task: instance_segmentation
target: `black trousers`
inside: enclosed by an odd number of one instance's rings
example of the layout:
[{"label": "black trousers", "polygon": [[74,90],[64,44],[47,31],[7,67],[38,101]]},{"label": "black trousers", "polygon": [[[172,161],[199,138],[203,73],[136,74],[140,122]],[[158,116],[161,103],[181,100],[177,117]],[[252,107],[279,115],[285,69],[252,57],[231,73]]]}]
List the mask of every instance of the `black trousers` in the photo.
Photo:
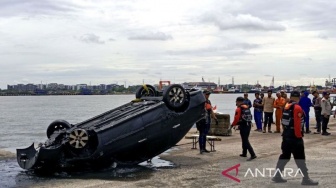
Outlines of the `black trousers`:
[{"label": "black trousers", "polygon": [[205,150],[206,150],[206,137],[208,133],[210,128],[210,124],[204,124],[200,127],[199,134],[199,143],[200,151]]},{"label": "black trousers", "polygon": [[291,157],[291,154],[293,154],[294,159],[297,166],[302,172],[304,176],[304,177],[308,178],[308,170],[306,166],[304,146],[303,139],[291,138],[283,138],[282,145],[281,144],[282,153],[279,157],[279,159],[277,163],[276,168],[283,172],[285,166],[289,161]]},{"label": "black trousers", "polygon": [[273,112],[264,112],[264,127],[265,129],[267,124],[269,129],[270,128],[273,121]]},{"label": "black trousers", "polygon": [[323,133],[327,132],[327,128],[329,121],[330,115],[326,116],[328,117],[321,116],[323,117],[322,120],[322,133]]},{"label": "black trousers", "polygon": [[320,110],[315,110],[315,114],[316,124],[317,132],[320,132],[321,130],[321,122],[322,121],[321,117],[322,119],[321,112]]},{"label": "black trousers", "polygon": [[251,123],[247,124],[238,126],[240,127],[240,132],[242,143],[242,153],[243,155],[247,155],[247,151],[249,152],[251,156],[255,156],[255,153],[249,141],[249,137],[251,129]]}]

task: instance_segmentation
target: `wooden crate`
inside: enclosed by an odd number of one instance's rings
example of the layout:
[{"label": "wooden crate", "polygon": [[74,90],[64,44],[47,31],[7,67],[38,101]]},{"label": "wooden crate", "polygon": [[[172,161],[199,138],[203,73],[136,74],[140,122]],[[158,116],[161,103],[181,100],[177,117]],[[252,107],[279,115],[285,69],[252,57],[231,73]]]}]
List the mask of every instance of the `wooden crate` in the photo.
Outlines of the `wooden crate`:
[{"label": "wooden crate", "polygon": [[228,131],[228,129],[230,125],[230,115],[228,114],[220,114],[216,113],[216,116],[218,120],[219,124],[217,126],[216,123],[212,118],[212,121],[210,127],[209,134],[207,135],[222,136],[228,136],[232,135],[232,132],[230,131]]}]

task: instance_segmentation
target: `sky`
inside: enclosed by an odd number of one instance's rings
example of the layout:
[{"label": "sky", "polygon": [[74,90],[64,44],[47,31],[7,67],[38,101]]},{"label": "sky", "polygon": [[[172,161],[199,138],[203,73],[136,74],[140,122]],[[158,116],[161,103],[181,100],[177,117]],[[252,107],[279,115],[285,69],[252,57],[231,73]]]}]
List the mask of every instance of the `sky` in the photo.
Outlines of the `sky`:
[{"label": "sky", "polygon": [[232,76],[236,84],[259,84],[269,86],[274,75],[275,86],[287,84],[296,85],[324,84],[326,79],[336,77],[336,2],[325,0],[274,0],[270,1],[258,0],[238,0],[234,1],[216,0],[74,0],[38,0],[34,1],[20,0],[0,0],[0,89],[6,89],[7,85],[35,83],[33,84],[57,83],[69,85],[80,84],[118,84],[135,85],[144,83],[157,84],[161,80],[169,80],[174,83],[200,81],[204,80],[222,84],[232,83]]}]

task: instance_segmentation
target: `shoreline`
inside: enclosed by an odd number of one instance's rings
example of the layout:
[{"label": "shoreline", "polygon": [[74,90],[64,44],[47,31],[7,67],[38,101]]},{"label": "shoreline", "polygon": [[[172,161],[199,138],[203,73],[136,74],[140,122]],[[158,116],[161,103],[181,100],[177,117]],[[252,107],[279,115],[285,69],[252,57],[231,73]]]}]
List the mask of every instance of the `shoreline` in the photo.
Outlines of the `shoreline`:
[{"label": "shoreline", "polygon": [[17,157],[15,155],[15,153],[8,151],[4,149],[0,149],[0,160],[4,160],[13,158]]}]

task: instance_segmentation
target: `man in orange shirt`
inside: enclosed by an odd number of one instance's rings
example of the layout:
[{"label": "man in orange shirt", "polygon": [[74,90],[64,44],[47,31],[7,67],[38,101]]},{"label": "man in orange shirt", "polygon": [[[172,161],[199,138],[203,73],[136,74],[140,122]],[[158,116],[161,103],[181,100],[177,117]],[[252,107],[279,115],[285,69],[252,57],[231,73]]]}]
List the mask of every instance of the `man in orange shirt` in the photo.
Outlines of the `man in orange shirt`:
[{"label": "man in orange shirt", "polygon": [[282,97],[280,93],[278,93],[276,94],[277,98],[274,102],[274,107],[276,110],[275,114],[276,120],[276,129],[275,133],[280,133],[280,122],[282,117],[283,109],[286,103],[285,99]]},{"label": "man in orange shirt", "polygon": [[279,157],[276,167],[276,173],[272,180],[277,183],[283,183],[288,181],[283,178],[281,172],[283,172],[285,166],[289,161],[291,157],[291,154],[293,154],[295,162],[300,170],[304,176],[302,180],[301,185],[318,185],[318,183],[310,179],[308,175],[308,171],[305,160],[305,155],[303,137],[302,127],[304,126],[304,112],[298,104],[300,97],[300,92],[296,91],[292,91],[290,98],[290,102],[286,104],[283,114],[282,121],[283,128],[284,128],[282,136],[283,136],[281,147],[283,153]]}]

